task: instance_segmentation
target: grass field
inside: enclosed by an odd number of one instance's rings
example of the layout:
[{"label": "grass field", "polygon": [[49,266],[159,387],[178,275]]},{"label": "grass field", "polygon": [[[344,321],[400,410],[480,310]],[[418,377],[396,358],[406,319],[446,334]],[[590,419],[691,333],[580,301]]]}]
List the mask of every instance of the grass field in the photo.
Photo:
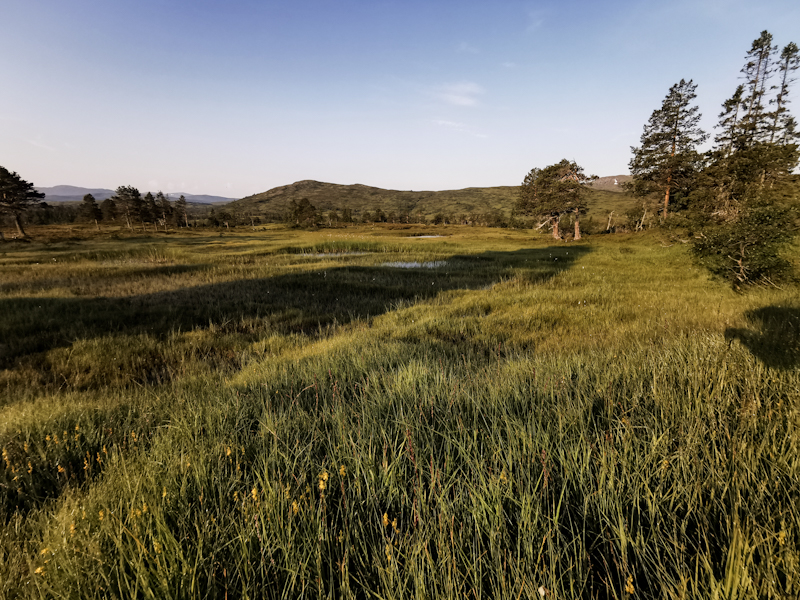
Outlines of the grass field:
[{"label": "grass field", "polygon": [[591,236],[569,245],[524,231],[459,227],[379,226],[300,232],[273,226],[260,231],[177,233],[137,237],[74,228],[31,230],[36,242],[0,244],[0,597],[5,598],[439,598],[786,598],[800,595],[800,290],[796,285],[737,294],[693,264],[685,244],[665,245],[657,233]]}]

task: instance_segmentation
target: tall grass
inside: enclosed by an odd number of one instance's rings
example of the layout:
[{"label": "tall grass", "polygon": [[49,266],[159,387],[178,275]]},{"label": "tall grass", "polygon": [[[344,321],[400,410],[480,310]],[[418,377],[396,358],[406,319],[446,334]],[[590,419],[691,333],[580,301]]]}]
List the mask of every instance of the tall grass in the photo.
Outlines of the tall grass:
[{"label": "tall grass", "polygon": [[[544,246],[521,235],[489,239],[459,233],[444,240],[419,240],[426,248],[335,258],[318,257],[303,265],[282,261],[286,247],[346,249],[342,243],[275,241],[266,255],[256,239],[239,239],[233,254],[259,256],[255,261],[184,275],[221,281],[145,296],[142,323],[109,330],[82,325],[84,337],[26,350],[11,346],[0,437],[5,470],[0,481],[4,523],[0,539],[0,593],[6,597],[498,597],[509,598],[576,597],[790,597],[798,594],[800,465],[797,430],[800,396],[798,336],[777,323],[797,318],[796,289],[738,296],[694,268],[681,248],[662,249],[651,236],[595,241],[585,246]],[[435,254],[449,263],[442,270],[380,268],[393,253],[404,262]],[[225,263],[225,247],[184,251],[177,264]],[[171,365],[161,379],[137,376],[136,356]],[[63,297],[57,285],[40,298],[13,296],[16,308]],[[220,346],[230,361],[202,360],[202,352]],[[42,374],[44,364],[65,381],[59,389]],[[153,288],[175,285],[161,272],[153,275]],[[64,313],[93,324],[88,315],[71,305]],[[244,275],[231,294],[223,294],[233,273]],[[38,375],[21,397],[23,374]],[[403,244],[384,232],[386,247]],[[113,353],[122,367],[112,377]],[[280,300],[261,300],[267,289]]]}]

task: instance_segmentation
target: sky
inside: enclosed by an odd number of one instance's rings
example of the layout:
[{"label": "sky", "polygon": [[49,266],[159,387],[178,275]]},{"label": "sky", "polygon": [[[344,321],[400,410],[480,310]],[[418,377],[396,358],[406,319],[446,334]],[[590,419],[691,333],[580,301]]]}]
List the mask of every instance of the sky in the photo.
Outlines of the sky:
[{"label": "sky", "polygon": [[0,29],[0,164],[38,186],[70,185],[111,189],[128,184],[143,190],[208,194],[238,198],[304,179],[406,190],[437,190],[520,184],[528,170],[569,158],[600,177],[627,173],[631,146],[638,145],[643,126],[674,83],[683,78],[695,81],[704,129],[713,131],[722,102],[734,92],[747,49],[764,28],[772,33],[776,44],[800,43],[800,3],[795,0],[538,0],[283,0],[3,0]]}]

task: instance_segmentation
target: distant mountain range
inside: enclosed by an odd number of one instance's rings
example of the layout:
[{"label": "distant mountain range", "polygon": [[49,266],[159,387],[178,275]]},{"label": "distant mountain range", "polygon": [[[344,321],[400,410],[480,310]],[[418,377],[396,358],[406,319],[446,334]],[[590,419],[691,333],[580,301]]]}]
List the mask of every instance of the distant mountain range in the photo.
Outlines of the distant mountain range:
[{"label": "distant mountain range", "polygon": [[[115,195],[113,190],[101,188],[88,188],[66,185],[59,185],[51,187],[36,187],[37,191],[45,193],[45,202],[68,202],[81,201],[86,194],[92,194],[96,201],[100,202]],[[177,200],[182,194],[187,202],[197,204],[206,204],[227,203],[235,200],[235,198],[222,197],[210,195],[201,195],[177,192],[174,192],[165,194],[172,200]]]}]

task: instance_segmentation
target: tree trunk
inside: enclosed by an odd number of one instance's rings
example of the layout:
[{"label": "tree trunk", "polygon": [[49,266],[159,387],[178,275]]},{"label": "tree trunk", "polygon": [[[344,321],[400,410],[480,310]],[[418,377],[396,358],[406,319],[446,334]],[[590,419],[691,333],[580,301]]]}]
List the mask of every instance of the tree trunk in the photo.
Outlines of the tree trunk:
[{"label": "tree trunk", "polygon": [[579,221],[579,211],[576,207],[575,211],[574,234],[574,240],[580,240],[581,238],[580,228]]},{"label": "tree trunk", "polygon": [[610,231],[612,226],[613,212],[615,211],[611,211],[608,218],[607,228],[606,231]]},{"label": "tree trunk", "polygon": [[18,231],[21,237],[26,238],[27,238],[27,234],[25,232],[22,226],[19,214],[14,213],[14,221]]},{"label": "tree trunk", "polygon": [[553,238],[557,240],[560,240],[559,227],[559,219],[560,218],[557,217],[553,218]]},{"label": "tree trunk", "polygon": [[666,221],[668,215],[668,211],[669,199],[670,194],[671,174],[667,181],[665,192],[664,203],[663,213],[663,217]]}]

